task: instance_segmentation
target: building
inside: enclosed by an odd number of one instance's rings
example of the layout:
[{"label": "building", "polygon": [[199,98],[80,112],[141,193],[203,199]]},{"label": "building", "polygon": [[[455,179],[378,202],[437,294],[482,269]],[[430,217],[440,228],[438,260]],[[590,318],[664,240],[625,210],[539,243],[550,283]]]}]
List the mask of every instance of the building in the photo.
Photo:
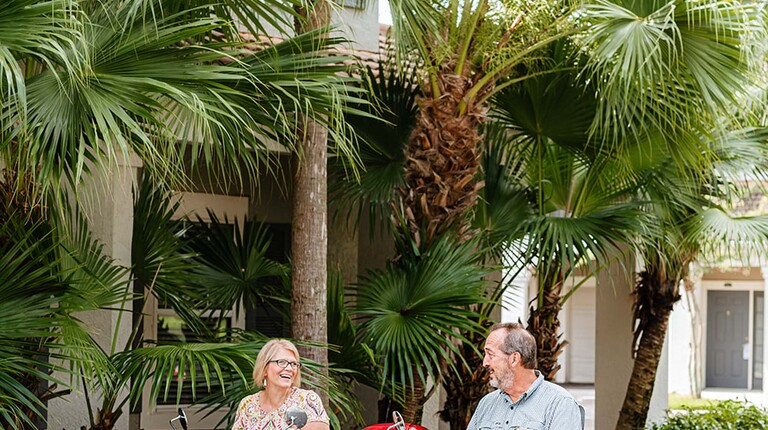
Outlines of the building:
[{"label": "building", "polygon": [[[225,189],[202,179],[196,179],[196,189],[178,192],[183,202],[176,216],[198,215],[207,220],[207,209],[211,209],[220,218],[247,217],[266,223],[275,235],[274,246],[276,255],[284,255],[289,241],[291,214],[290,197],[285,195],[274,179],[265,173],[258,189]],[[84,192],[89,196],[85,200],[95,236],[103,243],[105,252],[113,257],[116,263],[127,267],[131,266],[131,244],[133,216],[133,201],[132,190],[139,182],[142,166],[137,157],[121,161],[115,169],[95,174]],[[349,48],[363,52],[377,52],[379,45],[378,1],[355,2],[351,1],[343,4],[335,11],[334,20],[339,26],[337,31],[355,43]],[[342,222],[329,226],[329,264],[338,264],[345,276],[357,276],[358,268],[375,266],[383,256],[366,242],[361,242],[356,234],[351,234]],[[149,393],[145,391],[141,404],[133,410],[127,405],[123,407],[123,413],[115,428],[119,430],[136,429],[154,430],[169,429],[169,421],[178,414],[175,402],[150,406]],[[79,383],[70,395],[49,401],[47,415],[50,428],[73,430],[86,423],[88,407],[83,387]],[[128,341],[131,325],[130,317],[116,312],[92,312],[81,316],[82,322],[93,329],[93,337],[106,349],[112,343],[114,333],[118,343],[123,344]],[[145,337],[153,339],[182,337],[186,334],[172,311],[151,299],[143,310]],[[255,328],[269,315],[256,315],[245,312],[238,313],[233,310],[226,317],[230,327]],[[201,415],[195,415],[196,408],[186,406],[191,429],[211,429],[223,414],[219,413],[203,419]],[[277,336],[285,336],[288,332],[278,324],[271,324],[265,332]],[[278,156],[288,169],[287,160]]]}]

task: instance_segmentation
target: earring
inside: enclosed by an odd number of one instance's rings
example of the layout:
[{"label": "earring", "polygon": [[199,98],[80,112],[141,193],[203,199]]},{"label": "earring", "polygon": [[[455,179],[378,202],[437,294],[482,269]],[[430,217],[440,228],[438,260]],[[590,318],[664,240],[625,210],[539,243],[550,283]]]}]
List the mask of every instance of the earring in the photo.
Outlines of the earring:
[{"label": "earring", "polygon": [[266,378],[264,378],[263,383],[264,384],[262,384],[265,389],[267,385],[267,381]]}]

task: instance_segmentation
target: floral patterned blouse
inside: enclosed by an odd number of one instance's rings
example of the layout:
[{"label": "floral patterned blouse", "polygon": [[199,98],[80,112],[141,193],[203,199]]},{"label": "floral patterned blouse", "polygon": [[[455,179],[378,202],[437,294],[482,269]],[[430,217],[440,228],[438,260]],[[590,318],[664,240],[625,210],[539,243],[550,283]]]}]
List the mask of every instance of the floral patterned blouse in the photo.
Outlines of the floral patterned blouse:
[{"label": "floral patterned blouse", "polygon": [[319,396],[313,391],[292,387],[291,391],[285,401],[276,409],[267,413],[262,410],[259,393],[247,396],[239,403],[232,430],[283,430],[287,424],[284,419],[285,412],[290,407],[295,405],[307,413],[307,422],[321,422],[328,423],[329,419]]}]

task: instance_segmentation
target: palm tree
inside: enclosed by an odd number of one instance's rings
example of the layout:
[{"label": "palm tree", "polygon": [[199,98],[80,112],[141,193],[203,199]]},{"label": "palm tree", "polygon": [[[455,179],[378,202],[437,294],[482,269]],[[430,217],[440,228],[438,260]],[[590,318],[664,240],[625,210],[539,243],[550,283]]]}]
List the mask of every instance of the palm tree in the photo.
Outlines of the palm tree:
[{"label": "palm tree", "polygon": [[[565,276],[580,264],[589,263],[593,254],[605,260],[609,244],[627,240],[632,231],[626,224],[637,216],[639,205],[617,203],[612,200],[619,191],[606,185],[599,175],[611,159],[598,156],[596,161],[587,162],[593,156],[578,151],[579,143],[586,140],[591,119],[591,99],[572,84],[572,74],[553,73],[527,81],[522,90],[503,90],[495,100],[498,106],[494,113],[497,117],[516,115],[520,118],[510,131],[511,119],[491,122],[484,130],[482,169],[480,177],[487,185],[481,192],[482,199],[473,213],[472,228],[480,233],[483,267],[493,267],[493,262],[503,261],[507,248],[519,248],[527,239],[542,246],[530,246],[520,257],[526,261],[560,262],[564,268],[559,272]],[[415,88],[405,72],[389,69],[381,64],[377,73],[368,72],[370,84],[391,124],[371,122],[368,118],[350,118],[365,143],[360,153],[366,168],[359,181],[349,180],[337,187],[342,202],[363,207],[362,202],[370,202],[373,219],[385,219],[391,215],[392,200],[397,198],[396,188],[402,183],[403,156],[401,151],[415,116]],[[461,353],[450,349],[448,363],[471,363],[454,369],[444,368],[439,374],[448,391],[444,414],[455,429],[465,427],[477,401],[488,390],[475,347],[482,343],[483,332],[474,328],[460,333],[468,342],[460,344]],[[561,96],[575,115],[564,114],[560,109],[549,113],[544,106],[530,106],[549,95],[548,102]],[[471,316],[476,327],[485,325],[491,310],[498,301],[497,297],[490,303],[477,308]],[[564,146],[559,148],[548,135],[539,133],[534,124],[548,124],[546,130]],[[556,254],[560,249],[573,249],[572,253]],[[571,213],[568,217],[556,216],[566,209]],[[563,117],[574,118],[571,122],[561,121]],[[591,242],[581,238],[595,236]],[[410,385],[412,381],[403,380],[401,384]]]},{"label": "palm tree", "polygon": [[[280,23],[276,13],[286,8],[281,2],[274,2],[272,14],[255,16],[266,4],[250,0],[223,2],[221,7],[205,2],[161,2],[153,0],[122,2],[11,0],[0,11],[10,49],[3,51],[0,91],[4,101],[2,118],[3,158],[7,168],[19,171],[19,177],[29,174],[40,189],[58,189],[53,185],[68,182],[74,189],[87,172],[135,153],[141,158],[146,169],[156,172],[155,177],[177,184],[187,182],[185,157],[189,157],[193,169],[199,165],[219,173],[219,179],[254,178],[267,157],[266,142],[272,138],[288,146],[296,126],[294,112],[301,111],[312,117],[338,111],[341,101],[335,94],[346,94],[345,79],[334,75],[340,69],[317,54],[339,39],[316,42],[321,33],[307,33],[272,49],[261,50],[236,62],[231,59],[242,54],[243,43],[231,41],[238,32],[229,24],[232,16],[257,19],[244,21],[257,30],[262,22]],[[29,37],[30,29],[38,29],[39,34]],[[208,146],[201,142],[218,142]]]},{"label": "palm tree", "polygon": [[466,364],[452,362],[449,352],[460,353],[453,341],[469,343],[463,333],[483,332],[483,327],[476,323],[480,316],[469,307],[485,301],[487,281],[483,279],[488,270],[476,260],[483,254],[476,251],[476,243],[472,241],[458,242],[456,238],[446,234],[436,241],[419,256],[401,255],[401,260],[389,263],[385,270],[371,270],[354,289],[354,303],[352,309],[361,318],[360,336],[370,345],[382,367],[383,384],[388,385],[388,390],[396,395],[395,400],[403,406],[403,419],[411,423],[420,421],[424,404],[431,394],[426,383],[427,377],[439,382],[442,367],[454,368]]},{"label": "palm tree", "polygon": [[[729,210],[733,200],[743,192],[744,184],[740,178],[749,170],[761,176],[765,168],[766,154],[762,148],[765,131],[759,127],[729,132],[710,144],[719,159],[712,165],[713,169],[700,172],[682,171],[668,168],[670,163],[663,159],[636,175],[643,180],[639,185],[642,199],[647,202],[647,211],[654,216],[653,224],[660,226],[644,238],[639,249],[644,266],[638,277],[634,294],[634,318],[637,322],[634,332],[634,366],[616,429],[634,429],[645,425],[656,373],[673,305],[682,298],[679,293],[682,284],[687,282],[691,264],[703,259],[731,258],[747,261],[764,253],[768,229],[768,217],[738,215]],[[667,192],[674,187],[675,193]]]},{"label": "palm tree", "polygon": [[[639,251],[646,261],[646,268],[637,284],[635,314],[640,326],[636,334],[637,359],[617,428],[636,428],[644,426],[650,394],[671,305],[678,299],[677,286],[686,275],[689,263],[696,258],[702,237],[690,237],[684,226],[698,218],[712,204],[700,201],[697,195],[711,195],[722,178],[712,178],[716,160],[732,159],[726,148],[743,150],[743,145],[723,146],[725,132],[748,125],[751,119],[743,101],[754,98],[749,85],[764,60],[744,45],[762,46],[766,36],[764,12],[753,4],[704,2],[642,2],[602,1],[585,7],[583,17],[591,27],[577,43],[587,52],[586,74],[606,77],[593,80],[598,97],[605,101],[597,111],[596,129],[615,130],[608,135],[617,147],[617,157],[627,162],[623,177],[636,184],[655,177],[674,178],[664,189],[664,199],[650,201],[650,215],[657,216],[659,206],[667,214],[656,223],[661,227]],[[652,166],[662,172],[645,177],[629,165],[636,162],[650,170]],[[753,221],[743,220],[726,226],[733,228]],[[616,32],[622,33],[621,43],[616,43]],[[738,234],[738,227],[729,234]]]},{"label": "palm tree", "polygon": [[535,52],[553,40],[564,37],[568,32],[568,22],[560,19],[567,13],[567,6],[558,2],[547,2],[439,1],[396,0],[390,2],[393,22],[392,33],[397,45],[399,57],[414,62],[421,72],[418,82],[421,92],[416,123],[410,135],[406,150],[405,185],[401,188],[402,207],[399,215],[418,247],[426,247],[443,232],[455,228],[462,234],[470,235],[467,214],[477,203],[477,194],[483,183],[477,179],[481,153],[479,125],[485,120],[489,98],[497,91],[522,79],[527,73],[537,70]]},{"label": "palm tree", "polygon": [[[70,310],[96,310],[124,303],[127,291],[114,286],[114,268],[96,248],[85,227],[69,218],[65,209],[71,206],[62,196],[78,187],[92,171],[106,169],[135,153],[142,159],[147,175],[178,186],[188,183],[187,172],[201,166],[223,181],[242,181],[256,178],[259,166],[267,160],[266,141],[275,140],[290,147],[297,124],[293,113],[300,112],[311,118],[335,118],[346,97],[346,78],[338,77],[339,66],[318,53],[339,41],[310,32],[254,53],[243,50],[231,17],[255,31],[267,24],[288,25],[278,12],[293,9],[282,2],[243,0],[218,2],[141,0],[106,2],[83,0],[10,0],[0,5],[0,20],[4,28],[0,53],[0,159],[5,168],[3,182],[6,199],[3,229],[19,229],[3,235],[10,267],[21,271],[40,270],[28,265],[30,254],[18,253],[31,240],[24,231],[41,239],[50,229],[50,241],[40,240],[37,262],[45,262],[52,275],[44,280],[35,271],[25,275],[55,299],[35,302],[43,308],[19,307],[35,316],[56,305],[36,327],[47,325],[48,334],[39,330],[23,333],[33,351],[50,351],[50,357],[72,362],[71,366],[59,367],[26,355],[2,376],[4,395],[0,414],[9,426],[33,425],[32,420],[44,407],[34,388],[45,380],[64,389],[71,384],[52,378],[52,371],[73,372],[73,379],[91,378],[90,366],[79,366],[80,362],[92,362],[97,381],[105,390],[118,384],[107,376],[120,373],[71,317]],[[104,292],[103,296],[85,297],[88,306],[63,306],[78,301],[87,279],[99,286],[92,293]],[[57,393],[53,388],[39,396],[46,400]],[[10,288],[16,285],[9,281],[9,298],[20,293]],[[37,216],[30,221],[24,218],[29,211]],[[106,415],[116,403],[101,408]],[[89,261],[89,251],[99,262]],[[344,144],[343,134],[335,141]]]},{"label": "palm tree", "polygon": [[111,379],[114,371],[86,327],[76,315],[80,312],[119,307],[131,298],[124,270],[103,253],[102,246],[90,236],[85,219],[76,213],[67,211],[68,218],[61,218],[61,213],[38,206],[33,208],[19,206],[17,182],[1,180],[3,191],[0,195],[0,244],[3,262],[0,277],[3,281],[0,296],[3,308],[3,328],[0,336],[5,346],[0,354],[0,424],[3,428],[39,428],[43,421],[47,401],[69,394],[73,379],[84,378],[105,383]]},{"label": "palm tree", "polygon": [[[593,271],[609,258],[607,249],[613,244],[629,241],[634,233],[630,223],[638,217],[639,205],[613,201],[621,192],[600,174],[612,160],[585,146],[594,110],[594,100],[575,85],[573,74],[563,71],[529,79],[518,88],[508,87],[493,99],[496,107],[492,115],[497,119],[484,128],[482,169],[478,177],[487,184],[480,192],[482,198],[473,212],[471,228],[479,233],[483,255],[480,259],[484,267],[494,267],[494,263],[503,261],[508,249],[521,249],[519,266],[538,261],[541,274],[548,270],[562,281],[549,283],[552,277],[542,277],[542,296],[548,295],[557,309],[573,293],[559,294],[563,279],[579,266],[590,266]],[[338,186],[341,202],[359,204],[369,201],[374,219],[383,219],[392,216],[392,201],[397,199],[396,189],[402,182],[403,155],[401,151],[415,116],[415,89],[405,71],[390,70],[382,64],[376,74],[369,70],[370,84],[391,124],[371,122],[368,118],[350,118],[365,143],[360,153],[366,168],[359,181],[349,180]],[[483,331],[476,328],[485,325],[501,291],[497,288],[490,296],[495,298],[488,304],[477,307],[469,317],[476,325],[460,333],[466,341],[456,349],[448,350],[448,363],[472,363],[455,369],[443,368],[439,375],[448,392],[444,414],[454,429],[465,427],[477,402],[488,389],[475,346],[482,343]],[[554,375],[556,355],[543,353],[544,358],[555,356],[544,367],[546,374]],[[554,325],[557,321],[556,312],[550,318]],[[406,387],[414,381],[400,380]],[[419,249],[416,245],[397,249]],[[419,405],[418,399],[408,401]]]},{"label": "palm tree", "polygon": [[[538,78],[499,94],[496,102],[502,121],[509,123],[524,136],[541,136],[576,153],[584,160],[597,160],[601,157],[612,157],[621,160],[635,155],[632,151],[669,152],[672,158],[669,168],[676,169],[691,163],[707,163],[711,156],[693,139],[679,139],[681,130],[708,128],[713,121],[724,122],[723,118],[732,117],[738,110],[722,111],[721,106],[734,104],[744,93],[752,65],[750,56],[739,53],[738,37],[764,37],[755,8],[728,4],[697,5],[683,2],[602,2],[587,3],[580,9],[579,20],[588,25],[585,31],[571,39],[584,56],[575,60],[561,59],[576,65],[589,80],[565,82],[550,77]],[[549,378],[554,377],[557,356],[563,346],[559,340],[557,314],[562,303],[570,295],[561,295],[559,290],[564,276],[575,267],[572,258],[544,252],[547,258],[538,260],[540,288],[536,307],[532,307],[528,325],[539,341],[540,364]],[[581,204],[579,187],[562,187],[569,193],[559,196],[554,192],[551,199],[559,219],[571,213],[564,204]],[[536,253],[540,243],[579,243],[578,237],[554,239],[554,235],[567,232],[541,224],[544,241],[532,240],[528,250]],[[632,241],[632,224],[641,227],[640,220],[625,219],[623,236],[604,236],[607,245]],[[611,167],[594,165],[603,177],[609,172],[616,184],[622,184],[629,171],[619,163]],[[602,247],[580,254],[602,265],[606,249]],[[612,191],[614,199],[625,200],[634,186],[625,183]],[[640,149],[633,142],[644,139],[643,134],[659,134],[663,137]],[[597,238],[598,231],[583,231],[581,237]],[[558,177],[551,177],[545,181],[553,187],[558,184]],[[628,38],[615,38],[616,31],[633,35]],[[643,18],[652,25],[636,25]],[[550,166],[560,165],[549,158]],[[541,262],[553,262],[543,268]],[[552,219],[558,224],[568,221]],[[602,181],[596,175],[591,181]]]},{"label": "palm tree", "polygon": [[[722,3],[614,2],[601,1],[584,4],[573,17],[586,30],[570,39],[584,56],[575,60],[567,54],[556,64],[569,64],[581,71],[582,81],[563,82],[550,81],[551,87],[540,85],[539,94],[549,94],[549,100],[514,106],[513,116],[519,124],[527,114],[541,112],[540,108],[565,109],[559,113],[549,112],[546,123],[540,117],[531,119],[528,129],[541,138],[541,155],[570,154],[551,145],[569,148],[575,164],[560,170],[560,174],[591,168],[596,169],[586,176],[540,176],[551,179],[564,179],[561,184],[577,185],[586,178],[600,184],[599,165],[587,162],[598,155],[604,159],[628,157],[632,142],[649,133],[666,133],[675,168],[695,159],[701,161],[700,148],[690,140],[674,141],[680,130],[703,128],[697,122],[730,115],[736,111],[723,112],[721,106],[729,106],[745,92],[755,56],[739,52],[739,36],[758,39],[764,35],[754,7]],[[426,75],[420,86],[425,98],[419,100],[418,122],[411,134],[406,155],[406,184],[403,188],[402,215],[420,247],[451,226],[467,232],[466,208],[477,208],[474,182],[480,152],[475,145],[479,140],[474,121],[482,121],[487,97],[520,81],[520,70],[552,73],[551,67],[537,67],[533,61],[518,69],[509,68],[499,75],[486,74],[482,67],[508,66],[504,59],[522,60],[529,51],[502,38],[499,46],[518,49],[514,54],[493,56],[489,61],[463,62],[477,52],[497,53],[496,47],[474,50],[483,43],[474,39],[474,24],[484,23],[474,6],[486,7],[485,1],[465,7],[455,1],[446,5],[392,1],[395,36],[402,35],[401,46],[411,46]],[[556,320],[557,309],[568,296],[557,293],[559,281],[579,260],[599,251],[605,256],[605,245],[631,239],[631,218],[625,218],[625,230],[604,238],[594,231],[581,236],[557,229],[562,221],[556,216],[540,225],[541,238],[559,234],[564,243],[579,245],[584,252],[573,252],[570,256],[554,253],[541,260],[562,263],[542,268],[542,291],[556,290],[554,294],[540,294],[542,318],[536,317],[545,358],[559,351]],[[534,213],[571,214],[569,204],[584,206],[584,201],[572,201],[566,185],[564,194],[551,201],[539,198]],[[624,186],[623,190],[604,187],[604,205],[612,206],[612,199],[624,198],[631,187]],[[574,99],[587,104],[586,110],[567,109]],[[539,47],[515,30],[523,47]],[[546,184],[532,182],[533,190],[547,190]],[[617,162],[612,170],[623,177],[626,173]],[[633,32],[633,38],[616,37],[616,32]],[[595,239],[597,243],[582,243],[583,236]],[[396,155],[387,159],[392,166],[399,162]],[[536,255],[536,247],[528,247],[530,256]],[[442,137],[456,140],[443,144]],[[495,88],[481,86],[493,81]],[[557,99],[567,94],[574,96],[567,99]],[[644,19],[648,25],[636,25]],[[528,14],[523,22],[530,23]]]},{"label": "palm tree", "polygon": [[[547,379],[552,380],[559,369],[557,360],[566,343],[560,336],[558,314],[563,305],[579,286],[563,292],[565,280],[578,270],[590,277],[611,260],[611,248],[621,243],[632,243],[638,223],[642,222],[640,205],[625,200],[626,186],[616,179],[617,169],[612,155],[593,143],[588,136],[597,104],[590,86],[582,86],[572,71],[564,70],[533,78],[517,86],[504,89],[494,99],[496,127],[500,132],[489,133],[486,147],[502,154],[493,163],[507,189],[499,190],[495,185],[485,197],[489,205],[503,207],[511,199],[516,212],[499,213],[494,222],[504,221],[504,225],[495,227],[494,237],[521,260],[520,265],[531,265],[536,269],[538,288],[536,299],[532,302],[527,327],[537,339],[538,366]],[[567,61],[569,54],[564,45],[558,45],[552,52],[552,62],[559,65]]]}]

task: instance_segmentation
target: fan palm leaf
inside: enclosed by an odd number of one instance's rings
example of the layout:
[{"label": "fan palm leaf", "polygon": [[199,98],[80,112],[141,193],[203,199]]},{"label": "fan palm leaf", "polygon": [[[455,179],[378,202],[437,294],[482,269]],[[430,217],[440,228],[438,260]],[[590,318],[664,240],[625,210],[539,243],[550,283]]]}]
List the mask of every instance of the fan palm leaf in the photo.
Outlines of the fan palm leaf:
[{"label": "fan palm leaf", "polygon": [[[40,414],[40,402],[63,394],[66,387],[78,386],[78,376],[94,378],[107,386],[114,372],[103,351],[92,337],[93,328],[73,316],[74,312],[106,308],[124,303],[126,299],[125,271],[114,265],[111,259],[103,255],[100,245],[89,235],[81,218],[73,217],[71,225],[55,217],[35,221],[25,216],[19,217],[18,212],[4,212],[0,229],[0,244],[3,248],[0,295],[4,312],[1,318],[8,329],[0,334],[5,346],[2,353],[3,380],[7,382],[0,391],[10,390],[16,393],[15,401],[3,405],[5,418],[9,423],[30,422],[29,418]],[[49,390],[39,390],[44,380],[51,384]]]},{"label": "fan palm leaf", "polygon": [[[323,40],[321,31],[303,35],[274,47],[248,55],[240,41],[216,42],[207,37],[230,26],[225,17],[213,17],[205,7],[178,12],[172,6],[149,17],[142,10],[160,11],[160,1],[135,1],[88,6],[87,2],[70,2],[72,16],[79,16],[77,31],[57,33],[59,48],[19,57],[26,71],[24,82],[14,79],[14,94],[25,94],[24,103],[4,103],[1,126],[6,164],[23,174],[33,174],[39,187],[46,188],[65,180],[75,184],[94,167],[104,163],[113,165],[134,153],[139,155],[147,169],[156,171],[156,177],[177,184],[186,180],[184,156],[189,156],[193,168],[200,164],[220,173],[220,179],[257,178],[258,166],[266,161],[268,141],[291,142],[297,126],[293,112],[302,112],[314,118],[326,119],[340,153],[353,158],[354,149],[341,121],[344,103],[355,99],[345,85],[349,79],[335,73],[341,68],[321,53],[340,39]],[[221,7],[243,7],[252,1],[230,2]],[[2,75],[19,74],[3,67]],[[218,142],[214,146],[202,142]]]},{"label": "fan palm leaf", "polygon": [[357,176],[345,158],[334,160],[333,192],[332,199],[348,210],[348,216],[355,215],[359,218],[367,202],[369,206],[369,218],[385,225],[390,220],[394,203],[399,198],[398,191],[404,184],[403,173],[405,162],[404,150],[407,145],[408,137],[415,124],[417,108],[416,99],[419,93],[414,68],[398,68],[394,62],[380,61],[375,69],[368,66],[364,69],[365,99],[369,104],[359,104],[358,108],[370,114],[375,114],[378,118],[367,115],[350,115],[346,118],[359,138],[359,156],[364,171]]},{"label": "fan palm leaf", "polygon": [[588,25],[587,31],[576,40],[588,53],[587,74],[593,78],[603,75],[606,79],[592,79],[604,101],[598,111],[595,125],[605,130],[620,130],[614,126],[630,122],[635,126],[629,133],[668,132],[673,136],[680,131],[699,128],[698,118],[733,117],[734,111],[726,107],[736,105],[751,81],[750,76],[760,68],[752,55],[745,55],[745,40],[765,40],[766,31],[760,9],[756,4],[732,2],[649,1],[645,2],[601,0],[584,4],[582,18]]},{"label": "fan palm leaf", "polygon": [[[159,2],[152,0],[131,0],[127,6],[128,12],[127,19],[131,20],[137,16],[143,19],[153,20],[159,17],[179,14],[184,20],[194,20],[215,16],[225,21],[236,22],[241,27],[253,34],[271,34],[270,30],[275,30],[282,34],[286,34],[286,30],[292,29],[293,19],[298,16],[294,10],[294,6],[300,4],[292,1],[256,0],[228,0],[213,2],[206,0],[174,0]],[[224,39],[235,40],[239,37],[238,27],[222,27]],[[97,2],[90,1],[91,4],[97,5]]]},{"label": "fan palm leaf", "polygon": [[70,14],[71,10],[76,4],[76,0],[56,0],[50,1],[28,0],[9,0],[0,5],[0,25],[4,30],[0,38],[0,99],[3,105],[14,106],[23,111],[27,101],[25,81],[25,63],[30,57],[44,64],[50,65],[60,61],[66,63],[68,59],[62,54],[71,47],[72,38],[78,34],[78,24],[77,14]]},{"label": "fan palm leaf", "polygon": [[[457,347],[452,341],[469,342],[462,333],[484,330],[476,323],[478,315],[468,307],[485,301],[485,282],[482,277],[490,271],[477,263],[479,256],[473,241],[460,243],[446,235],[420,256],[403,257],[401,261],[389,263],[386,270],[371,271],[354,290],[354,312],[361,318],[360,335],[371,347],[381,362],[384,382],[392,386],[412,387],[425,383],[428,375],[435,378],[451,351],[458,353]],[[449,368],[462,364],[449,362]],[[409,389],[399,395],[408,395]],[[413,401],[424,402],[420,397]]]},{"label": "fan palm leaf", "polygon": [[[37,175],[40,182],[54,181],[59,173],[76,180],[87,170],[86,161],[113,160],[134,151],[151,166],[163,172],[176,171],[180,155],[174,152],[175,146],[157,144],[176,141],[174,129],[179,124],[190,124],[186,137],[220,140],[223,154],[230,157],[243,152],[243,142],[248,140],[247,109],[242,105],[246,97],[221,84],[243,79],[236,68],[210,63],[225,55],[193,45],[177,45],[183,41],[194,36],[206,34],[221,26],[220,22],[210,18],[188,23],[179,23],[174,16],[153,22],[130,22],[118,27],[125,9],[114,11],[100,9],[100,13],[93,14],[83,32],[86,40],[80,41],[66,54],[73,62],[73,70],[62,73],[55,69],[47,69],[27,80],[29,120],[19,124],[26,128],[16,141],[22,150],[17,157],[41,168]],[[11,116],[9,126],[18,118]]]},{"label": "fan palm leaf", "polygon": [[36,380],[47,381],[54,386],[61,381],[52,376],[53,370],[65,370],[60,366],[36,358],[37,353],[49,345],[61,318],[50,309],[56,304],[56,298],[46,294],[46,290],[53,291],[52,285],[60,285],[58,296],[65,290],[50,271],[40,267],[36,257],[55,259],[56,248],[52,241],[37,241],[32,227],[26,224],[24,229],[7,217],[0,227],[0,246],[1,252],[0,289],[0,328],[0,338],[4,346],[0,352],[0,421],[4,425],[33,425],[34,416],[41,417],[43,403],[38,397]]},{"label": "fan palm leaf", "polygon": [[209,222],[199,222],[196,230],[188,240],[188,248],[196,252],[195,285],[203,286],[193,307],[207,310],[238,309],[246,303],[252,306],[273,306],[275,301],[285,303],[289,293],[284,288],[287,283],[288,270],[285,266],[267,257],[271,239],[265,226],[247,219],[241,228],[238,219],[233,219],[231,224],[226,216],[222,221],[209,209]]}]

